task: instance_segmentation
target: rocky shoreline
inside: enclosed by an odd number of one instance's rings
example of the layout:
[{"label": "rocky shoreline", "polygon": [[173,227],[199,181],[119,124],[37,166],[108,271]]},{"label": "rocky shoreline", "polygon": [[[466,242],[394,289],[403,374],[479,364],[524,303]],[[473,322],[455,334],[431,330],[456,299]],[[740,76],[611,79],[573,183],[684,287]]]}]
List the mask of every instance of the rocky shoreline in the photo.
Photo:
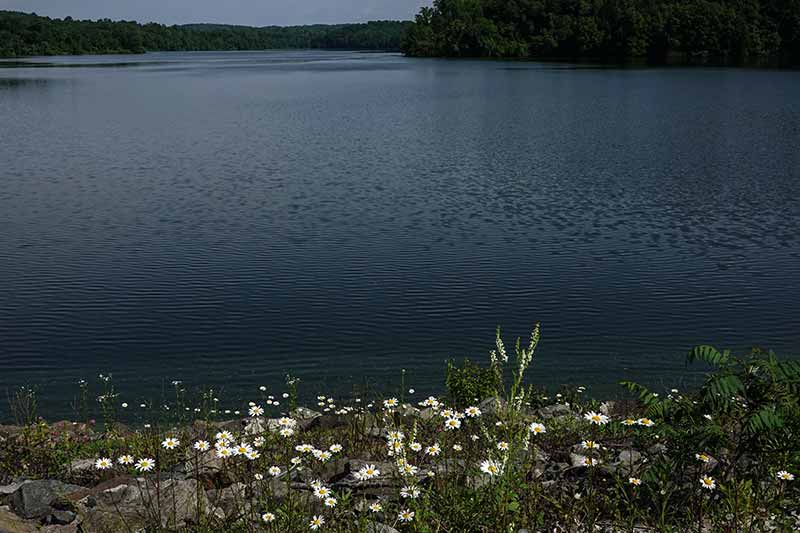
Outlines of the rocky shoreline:
[{"label": "rocky shoreline", "polygon": [[[149,503],[161,497],[160,505],[171,511],[161,518],[163,528],[179,530],[197,526],[197,510],[220,521],[236,519],[238,515],[260,516],[257,508],[267,495],[271,501],[281,503],[293,492],[297,498],[318,511],[324,511],[321,502],[312,496],[309,481],[317,478],[337,492],[347,492],[362,499],[397,503],[404,480],[396,474],[396,463],[367,453],[360,457],[337,456],[312,471],[295,470],[289,479],[241,479],[240,471],[228,467],[225,460],[215,455],[213,449],[199,453],[189,447],[184,458],[168,470],[146,476],[110,474],[97,469],[95,458],[76,458],[70,461],[62,479],[0,479],[8,484],[0,487],[0,532],[25,533],[36,531],[84,533],[135,530],[152,518],[146,511]],[[324,414],[305,407],[291,412],[298,434],[313,438],[315,434],[350,430],[354,425],[362,431],[358,437],[383,444],[391,430],[381,424],[379,418],[369,413],[350,415]],[[193,425],[170,431],[197,440],[224,431],[251,439],[281,430],[281,418],[247,418],[220,422],[196,421]],[[532,474],[545,488],[563,479],[586,474],[577,445],[565,456],[555,458],[537,449]],[[63,435],[87,442],[106,440],[109,435],[95,432],[89,425],[61,420],[48,427]],[[555,404],[536,410],[525,418],[548,422],[580,422],[582,416],[564,404]],[[629,448],[614,450],[614,461],[601,465],[604,473],[641,463],[642,453]],[[409,420],[434,421],[441,417],[440,410],[402,405],[393,414]],[[465,467],[462,460],[460,465],[442,463],[420,472],[415,481],[423,487],[450,467]],[[477,406],[484,417],[493,418],[506,402],[491,397]],[[0,440],[20,438],[25,428],[14,426],[0,426]],[[388,533],[398,530],[373,518],[366,526],[366,531]],[[371,465],[381,473],[370,480],[359,479],[357,473],[366,465]],[[118,425],[113,438],[130,438],[142,431]],[[485,476],[474,474],[464,480],[469,486],[479,487],[488,482]],[[611,413],[614,402],[602,404],[602,412]]]},{"label": "rocky shoreline", "polygon": [[[517,345],[511,385],[502,382],[508,356],[499,337],[488,368],[449,369],[447,399],[430,396],[412,405],[397,398],[338,400],[318,395],[318,409],[282,407],[264,392],[261,403],[249,402],[242,419],[218,420],[228,411],[199,401],[193,409],[179,400],[174,408],[150,411],[155,419],[134,429],[107,417],[101,426],[67,421],[48,424],[38,419],[21,426],[0,426],[0,533],[58,532],[83,533],[172,531],[221,532],[449,533],[616,532],[678,531],[785,532],[800,530],[800,488],[794,478],[800,471],[800,364],[757,351],[741,361],[707,346],[695,348],[689,356],[719,367],[696,392],[684,393],[672,388],[662,394],[633,383],[625,384],[636,400],[601,402],[587,397],[581,387],[549,397],[522,383],[538,337],[535,330],[528,350]],[[157,417],[196,412],[198,420]],[[282,394],[289,406],[295,405],[296,389]],[[112,387],[101,399],[119,401]]]}]

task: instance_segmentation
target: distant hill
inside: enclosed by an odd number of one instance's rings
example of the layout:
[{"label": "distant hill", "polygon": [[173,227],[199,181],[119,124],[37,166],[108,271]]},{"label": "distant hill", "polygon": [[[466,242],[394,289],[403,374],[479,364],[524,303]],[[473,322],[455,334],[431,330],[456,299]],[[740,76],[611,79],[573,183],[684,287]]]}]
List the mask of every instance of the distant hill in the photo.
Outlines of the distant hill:
[{"label": "distant hill", "polygon": [[399,50],[406,33],[413,23],[409,21],[376,21],[364,23],[283,27],[273,26],[258,28],[254,27],[213,24],[163,25],[155,23],[141,24],[133,21],[91,20],[58,19],[11,11],[0,11],[0,57],[43,55],[69,55],[123,53],[141,53],[152,51],[310,49]]}]

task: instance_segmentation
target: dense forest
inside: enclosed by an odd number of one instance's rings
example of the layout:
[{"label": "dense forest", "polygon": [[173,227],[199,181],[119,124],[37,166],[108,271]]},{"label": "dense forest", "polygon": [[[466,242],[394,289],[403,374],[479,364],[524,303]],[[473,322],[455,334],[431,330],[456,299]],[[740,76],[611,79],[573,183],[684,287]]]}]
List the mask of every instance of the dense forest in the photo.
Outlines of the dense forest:
[{"label": "dense forest", "polygon": [[353,24],[282,27],[272,26],[259,28],[242,26],[204,25],[167,26],[155,23],[141,24],[135,22],[103,20],[93,21],[72,20],[69,16],[63,20],[16,12],[0,11],[0,56],[63,55],[118,53],[142,53],[148,51],[227,50],[252,50],[297,48],[399,50],[404,35],[412,22],[382,21]]},{"label": "dense forest", "polygon": [[640,59],[651,63],[709,61],[733,64],[768,61],[775,64],[800,64],[800,0],[435,0],[432,7],[422,8],[402,47],[407,54],[413,56],[476,57],[540,57],[561,58]]}]

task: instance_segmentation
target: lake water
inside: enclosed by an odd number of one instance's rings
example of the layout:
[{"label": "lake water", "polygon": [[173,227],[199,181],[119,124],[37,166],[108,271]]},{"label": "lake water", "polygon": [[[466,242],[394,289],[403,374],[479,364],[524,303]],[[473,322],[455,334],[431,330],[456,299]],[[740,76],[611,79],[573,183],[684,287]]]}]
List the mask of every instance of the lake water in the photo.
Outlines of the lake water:
[{"label": "lake water", "polygon": [[0,64],[0,387],[37,384],[46,412],[67,415],[77,380],[111,372],[126,398],[152,397],[172,381],[225,387],[229,400],[255,397],[259,384],[279,393],[287,370],[301,377],[300,392],[310,396],[364,383],[395,391],[403,367],[418,395],[441,388],[446,357],[485,359],[500,323],[509,346],[541,320],[543,338],[530,377],[541,385],[584,384],[597,394],[616,394],[619,379],[634,379],[659,387],[684,386],[697,377],[683,365],[686,350],[699,342],[740,349],[757,344],[789,356],[800,351],[800,72],[701,68],[629,69],[514,62],[411,60],[397,55],[307,51],[240,53],[156,53],[139,56],[41,58]]}]

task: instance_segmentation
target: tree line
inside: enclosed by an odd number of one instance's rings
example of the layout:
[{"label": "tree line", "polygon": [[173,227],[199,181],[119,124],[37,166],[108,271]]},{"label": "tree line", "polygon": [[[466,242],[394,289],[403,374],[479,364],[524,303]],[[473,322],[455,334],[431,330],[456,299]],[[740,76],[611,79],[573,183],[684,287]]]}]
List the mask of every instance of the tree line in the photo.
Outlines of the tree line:
[{"label": "tree line", "polygon": [[459,57],[509,57],[592,58],[616,60],[642,60],[653,64],[680,61],[717,61],[729,64],[738,64],[759,61],[786,64],[800,64],[800,0],[434,0],[432,7],[422,7],[403,44],[404,53],[413,56]]},{"label": "tree line", "polygon": [[155,23],[141,24],[132,21],[88,20],[58,19],[16,12],[0,11],[0,56],[67,55],[119,53],[142,53],[149,51],[236,50],[286,49],[295,48],[386,50],[399,50],[406,31],[413,22],[387,21],[373,21],[368,23],[282,27],[256,27],[200,24],[196,25],[168,26]]}]

